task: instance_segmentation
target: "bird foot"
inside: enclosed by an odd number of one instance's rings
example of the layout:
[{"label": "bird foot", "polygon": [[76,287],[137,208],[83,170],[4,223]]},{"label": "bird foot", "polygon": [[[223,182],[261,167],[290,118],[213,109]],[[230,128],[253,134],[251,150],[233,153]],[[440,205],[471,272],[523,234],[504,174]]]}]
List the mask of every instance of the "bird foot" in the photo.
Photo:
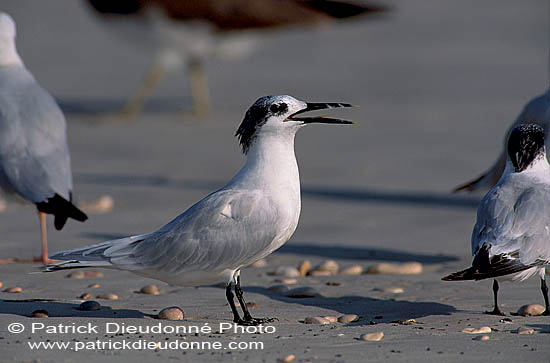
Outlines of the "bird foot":
[{"label": "bird foot", "polygon": [[495,308],[491,311],[486,311],[484,312],[485,314],[501,316],[506,316],[506,314],[502,313],[499,308]]},{"label": "bird foot", "polygon": [[239,325],[246,326],[255,326],[260,325],[266,323],[270,323],[279,319],[275,318],[256,318],[250,317],[248,318],[235,320],[234,322]]}]

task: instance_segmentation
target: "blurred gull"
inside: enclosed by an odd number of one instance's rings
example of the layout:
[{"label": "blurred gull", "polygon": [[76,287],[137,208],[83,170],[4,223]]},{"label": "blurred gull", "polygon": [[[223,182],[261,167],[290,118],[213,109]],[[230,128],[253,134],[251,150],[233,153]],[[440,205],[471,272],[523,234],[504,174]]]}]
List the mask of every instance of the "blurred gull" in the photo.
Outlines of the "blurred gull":
[{"label": "blurred gull", "polygon": [[[50,258],[68,261],[48,266],[48,271],[85,267],[104,267],[125,270],[180,286],[193,286],[223,281],[226,285],[226,295],[236,323],[248,325],[261,323],[271,320],[252,318],[246,306],[240,284],[240,269],[268,255],[288,241],[297,227],[301,206],[299,173],[294,151],[294,141],[296,132],[305,125],[315,123],[338,124],[352,124],[350,121],[325,117],[302,117],[302,113],[314,110],[352,106],[344,103],[306,103],[286,95],[261,97],[250,107],[236,133],[244,153],[248,156],[245,165],[224,187],[206,197],[157,231],[56,253]],[[244,314],[242,319],[236,308],[232,291],[233,284],[236,295]]]},{"label": "blurred gull", "polygon": [[[508,156],[504,173],[498,183],[484,197],[478,209],[477,221],[472,234],[472,252],[474,256],[472,267],[442,278],[447,281],[474,280],[507,276],[514,280],[524,280],[538,273],[541,280],[541,288],[545,303],[545,316],[550,314],[548,291],[545,279],[545,266],[550,265],[550,166],[547,161],[545,149],[545,133],[542,126],[535,124],[521,124],[512,129],[507,146]],[[491,314],[503,315],[498,306],[497,297],[499,286],[496,278],[493,283],[494,301],[494,309]]]},{"label": "blurred gull", "polygon": [[161,0],[87,0],[106,25],[117,35],[156,56],[156,60],[144,79],[124,108],[123,113],[126,118],[133,118],[137,116],[157,85],[164,77],[167,72],[186,65],[195,114],[202,117],[210,111],[210,98],[203,65],[205,60],[214,57],[225,59],[237,58],[250,53],[256,43],[253,31],[274,29],[286,26],[309,25],[319,24],[364,14],[372,14],[386,10],[382,7],[351,0]]},{"label": "blurred gull", "polygon": [[8,14],[0,12],[0,185],[6,192],[18,195],[31,202],[36,204],[40,219],[42,242],[41,262],[47,262],[46,214],[53,214],[55,218],[54,224],[56,229],[61,230],[69,217],[84,222],[88,217],[72,204],[72,178],[69,153],[66,138],[66,125],[64,116],[54,100],[36,81],[32,75],[25,67],[16,50],[15,41],[16,32],[14,22]]},{"label": "blurred gull", "polygon": [[[505,144],[511,131],[516,125],[528,123],[537,123],[543,126],[546,132],[546,148],[550,147],[550,138],[548,132],[550,124],[550,89],[547,92],[534,98],[529,101],[506,134],[505,140]],[[462,190],[473,191],[487,189],[493,187],[499,180],[505,168],[506,162],[506,152],[504,149],[500,156],[490,169],[477,178],[455,188],[454,193]]]}]

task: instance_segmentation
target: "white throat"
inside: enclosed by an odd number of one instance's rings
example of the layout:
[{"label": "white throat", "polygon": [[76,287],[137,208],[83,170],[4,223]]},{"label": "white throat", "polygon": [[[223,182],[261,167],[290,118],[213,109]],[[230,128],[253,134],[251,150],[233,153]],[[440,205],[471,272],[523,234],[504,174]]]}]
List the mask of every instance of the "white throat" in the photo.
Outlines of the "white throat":
[{"label": "white throat", "polygon": [[19,65],[22,67],[23,63],[17,52],[14,38],[0,36],[0,66],[10,66]]},{"label": "white throat", "polygon": [[300,183],[298,167],[294,150],[295,131],[279,134],[269,133],[259,133],[248,151],[247,160],[244,166],[232,180],[229,184],[237,184],[241,186],[247,185],[253,188],[277,190],[291,190],[299,194]]}]

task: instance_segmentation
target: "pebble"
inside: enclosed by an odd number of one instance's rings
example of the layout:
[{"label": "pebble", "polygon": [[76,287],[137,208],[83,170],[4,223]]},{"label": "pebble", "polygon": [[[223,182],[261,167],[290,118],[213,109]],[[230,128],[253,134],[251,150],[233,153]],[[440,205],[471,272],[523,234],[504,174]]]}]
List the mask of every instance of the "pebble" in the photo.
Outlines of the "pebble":
[{"label": "pebble", "polygon": [[418,274],[422,273],[423,269],[422,263],[414,262],[407,263],[396,264],[390,263],[380,263],[376,265],[368,267],[365,272],[367,274],[390,274],[399,275],[414,274]]},{"label": "pebble", "polygon": [[359,275],[363,273],[363,269],[362,266],[358,265],[354,265],[354,266],[349,267],[342,270],[339,273],[343,275]]},{"label": "pebble", "polygon": [[487,341],[491,338],[487,335],[480,335],[482,336],[477,336],[473,338],[473,340],[480,341]]},{"label": "pebble", "polygon": [[289,289],[286,285],[274,285],[268,288],[269,292],[270,291],[276,292],[282,294],[286,293]]},{"label": "pebble", "polygon": [[308,260],[303,260],[298,266],[298,270],[301,277],[306,276],[311,269],[312,266],[310,261]]},{"label": "pebble", "polygon": [[531,335],[535,333],[535,331],[533,328],[523,327],[519,327],[515,332],[520,335]]},{"label": "pebble", "polygon": [[349,323],[357,321],[359,319],[358,315],[354,314],[345,314],[347,315],[342,315],[338,318],[338,322],[343,323]]},{"label": "pebble", "polygon": [[316,277],[329,276],[333,275],[330,271],[320,270],[313,270],[309,272],[308,276]]},{"label": "pebble", "polygon": [[84,293],[81,295],[80,296],[81,299],[87,300],[92,298],[92,295],[91,294],[86,292],[87,293]]},{"label": "pebble", "polygon": [[258,308],[259,305],[257,303],[253,302],[247,302],[246,305],[247,308]]},{"label": "pebble", "polygon": [[82,271],[78,271],[71,273],[66,276],[68,278],[83,279],[84,277],[84,272]]},{"label": "pebble", "polygon": [[171,306],[173,307],[168,307],[161,310],[158,315],[158,319],[169,320],[183,320],[184,318],[184,311],[180,308],[176,306]]},{"label": "pebble", "polygon": [[94,301],[87,301],[82,303],[81,303],[78,309],[78,310],[89,311],[101,310],[101,306],[98,302]]},{"label": "pebble", "polygon": [[294,354],[290,354],[288,355],[279,361],[282,363],[289,363],[294,361],[295,357],[295,355]]},{"label": "pebble", "polygon": [[0,288],[2,288],[3,284],[4,283],[0,282]]},{"label": "pebble", "polygon": [[65,276],[68,278],[82,279],[87,278],[101,278],[105,276],[102,272],[92,271],[77,271]]},{"label": "pebble", "polygon": [[290,266],[286,266],[282,265],[284,266],[278,266],[275,271],[274,275],[294,278],[299,276],[299,270],[294,267]]},{"label": "pebble", "polygon": [[384,333],[382,332],[377,332],[373,333],[362,334],[359,339],[366,341],[379,341],[383,339]]},{"label": "pebble", "polygon": [[307,324],[319,324],[323,325],[330,324],[330,321],[322,317],[307,317],[304,319],[304,323]]},{"label": "pebble", "polygon": [[337,274],[339,270],[339,266],[337,262],[333,260],[325,260],[318,265],[312,270],[309,273],[309,275],[314,276],[327,276],[323,274],[319,275],[315,275],[315,273],[323,273],[321,272],[327,273],[328,271],[328,275],[333,275]]},{"label": "pebble", "polygon": [[81,203],[79,206],[80,209],[87,213],[96,214],[102,214],[107,213],[113,210],[114,206],[114,200],[112,196],[108,195],[104,195],[94,201],[86,203]]},{"label": "pebble", "polygon": [[508,324],[513,322],[511,318],[506,318],[508,317],[501,319],[500,318],[499,322],[502,323]]},{"label": "pebble", "polygon": [[159,295],[160,293],[160,292],[157,286],[153,284],[151,284],[149,285],[143,286],[140,290],[141,293],[146,294],[155,295]]},{"label": "pebble", "polygon": [[331,323],[335,323],[338,322],[338,317],[334,316],[323,316],[321,317],[327,320]]},{"label": "pebble", "polygon": [[105,294],[101,294],[96,297],[100,299],[111,300],[117,300],[119,299],[118,295],[112,293],[109,293]]},{"label": "pebble", "polygon": [[525,316],[539,316],[545,311],[545,307],[541,305],[537,304],[527,304],[529,305],[524,305],[519,308],[517,312],[518,315]]},{"label": "pebble", "polygon": [[278,279],[274,280],[274,282],[283,284],[292,285],[290,284],[295,284],[297,283],[297,279],[291,278],[292,279],[288,278],[290,279]]},{"label": "pebble", "polygon": [[315,289],[311,287],[305,286],[306,287],[301,287],[289,290],[284,293],[285,297],[300,298],[306,298],[317,297],[322,296]]},{"label": "pebble", "polygon": [[409,325],[416,324],[417,322],[415,319],[411,318],[410,319],[394,321],[393,323],[396,323],[400,325]]},{"label": "pebble", "polygon": [[48,318],[49,316],[48,312],[46,310],[40,309],[42,310],[37,310],[32,313],[31,316],[31,317],[40,318]]},{"label": "pebble", "polygon": [[482,334],[491,333],[492,329],[491,328],[487,326],[484,326],[477,329],[475,328],[466,328],[462,330],[463,333],[474,334]]},{"label": "pebble", "polygon": [[7,208],[7,202],[3,200],[0,199],[0,212],[2,212],[6,210]]},{"label": "pebble", "polygon": [[87,287],[90,288],[100,288],[100,284],[96,283],[92,284],[91,284]]},{"label": "pebble", "polygon": [[4,290],[3,291],[7,293],[20,293],[24,290],[20,287],[9,287],[11,288],[7,288]]},{"label": "pebble", "polygon": [[103,272],[95,271],[85,271],[84,274],[84,278],[102,278],[104,277],[104,273]]},{"label": "pebble", "polygon": [[404,293],[404,289],[399,287],[390,287],[386,288],[374,288],[373,291],[379,291],[387,293],[395,294],[399,294]]},{"label": "pebble", "polygon": [[267,261],[264,259],[259,259],[250,265],[250,267],[258,268],[265,267],[267,265]]}]

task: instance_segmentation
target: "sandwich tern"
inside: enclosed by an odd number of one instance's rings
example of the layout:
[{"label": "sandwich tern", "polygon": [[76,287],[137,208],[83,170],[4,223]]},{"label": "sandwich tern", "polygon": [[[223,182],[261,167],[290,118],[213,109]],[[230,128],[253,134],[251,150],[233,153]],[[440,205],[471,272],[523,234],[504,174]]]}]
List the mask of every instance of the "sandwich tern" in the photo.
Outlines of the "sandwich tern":
[{"label": "sandwich tern", "polygon": [[[57,230],[62,229],[68,218],[84,222],[88,217],[72,203],[72,191],[73,187],[69,153],[66,137],[66,122],[62,112],[51,95],[38,84],[33,76],[25,67],[17,52],[15,43],[16,29],[14,21],[8,14],[0,12],[0,187],[8,193],[18,195],[35,204],[38,210],[41,228],[42,244],[41,262],[46,263],[48,258],[47,243],[46,214],[54,214],[54,225]],[[11,262],[10,258],[2,262]]]},{"label": "sandwich tern", "polygon": [[473,260],[471,268],[443,277],[444,281],[471,280],[479,280],[489,278],[495,278],[493,285],[494,301],[494,310],[488,313],[503,315],[498,306],[497,297],[499,286],[497,279],[506,276],[514,280],[522,281],[538,273],[541,281],[541,289],[545,303],[544,315],[550,315],[548,289],[545,279],[545,266],[550,266],[550,166],[546,157],[545,144],[545,130],[541,125],[532,124],[521,124],[513,128],[508,139],[507,150],[508,155],[505,169],[498,183],[483,198],[478,208],[476,225],[473,230],[471,241]]},{"label": "sandwich tern", "polygon": [[[247,308],[240,283],[240,270],[275,251],[291,238],[298,224],[301,206],[299,173],[294,151],[295,134],[303,126],[314,123],[337,124],[353,124],[350,121],[322,116],[302,116],[304,112],[330,108],[353,107],[345,103],[307,103],[286,95],[260,97],[248,110],[236,133],[247,160],[241,170],[222,188],[206,197],[153,233],[138,235],[56,253],[50,258],[67,261],[48,266],[46,272],[66,269],[86,267],[103,267],[124,270],[179,286],[195,286],[223,281],[226,285],[226,296],[233,314],[234,322],[243,325],[255,325],[272,320],[252,318]],[[243,312],[242,319],[235,306],[232,285]]]}]

